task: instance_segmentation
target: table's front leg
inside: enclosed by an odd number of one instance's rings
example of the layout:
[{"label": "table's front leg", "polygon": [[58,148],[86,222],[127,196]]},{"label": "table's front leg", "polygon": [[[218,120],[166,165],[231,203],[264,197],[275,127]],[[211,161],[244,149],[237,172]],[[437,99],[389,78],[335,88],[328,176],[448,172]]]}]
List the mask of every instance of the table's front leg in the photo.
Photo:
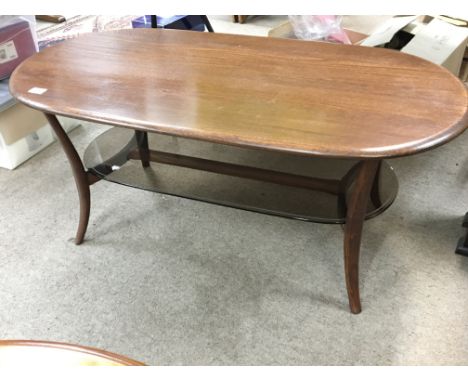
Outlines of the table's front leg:
[{"label": "table's front leg", "polygon": [[344,242],[344,253],[345,275],[350,308],[351,312],[356,314],[361,312],[361,307],[359,289],[359,257],[362,229],[372,186],[378,169],[380,165],[380,160],[371,160],[364,160],[359,163],[349,201],[347,205]]},{"label": "table's front leg", "polygon": [[85,235],[89,219],[90,211],[90,185],[97,181],[98,179],[86,171],[79,156],[65,131],[63,129],[55,115],[45,113],[46,118],[53,129],[57,137],[63,148],[71,166],[79,196],[80,204],[80,215],[78,228],[75,239],[75,243],[78,245],[82,243]]}]

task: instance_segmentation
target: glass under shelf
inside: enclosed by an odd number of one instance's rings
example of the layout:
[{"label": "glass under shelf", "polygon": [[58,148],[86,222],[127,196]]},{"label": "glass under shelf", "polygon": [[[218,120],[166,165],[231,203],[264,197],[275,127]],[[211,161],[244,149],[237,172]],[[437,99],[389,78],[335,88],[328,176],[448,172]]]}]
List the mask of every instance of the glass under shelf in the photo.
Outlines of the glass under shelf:
[{"label": "glass under shelf", "polygon": [[[139,160],[128,159],[129,153],[137,149],[135,134],[132,129],[113,127],[97,137],[87,148],[84,155],[84,164],[89,170],[102,179],[137,188],[241,209],[320,223],[344,223],[345,218],[343,206],[338,202],[338,196],[327,192],[216,173],[157,162],[151,162],[149,167],[144,168]],[[339,180],[358,162],[354,160],[321,158],[293,155],[264,150],[250,149],[212,143],[152,133],[148,133],[149,149],[251,167],[310,177]],[[382,165],[378,182],[378,203],[369,203],[366,218],[374,217],[390,206],[396,197],[398,189],[398,181],[392,168],[384,161]]]}]

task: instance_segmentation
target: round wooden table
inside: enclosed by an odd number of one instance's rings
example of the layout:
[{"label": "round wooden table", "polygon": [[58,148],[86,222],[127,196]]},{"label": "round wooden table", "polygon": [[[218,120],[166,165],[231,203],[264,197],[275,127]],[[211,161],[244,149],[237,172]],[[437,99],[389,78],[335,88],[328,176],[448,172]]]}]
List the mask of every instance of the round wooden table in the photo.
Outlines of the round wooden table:
[{"label": "round wooden table", "polygon": [[38,366],[145,366],[141,362],[133,360],[127,357],[95,348],[56,342],[28,340],[0,340],[0,366],[23,366],[27,365]]}]

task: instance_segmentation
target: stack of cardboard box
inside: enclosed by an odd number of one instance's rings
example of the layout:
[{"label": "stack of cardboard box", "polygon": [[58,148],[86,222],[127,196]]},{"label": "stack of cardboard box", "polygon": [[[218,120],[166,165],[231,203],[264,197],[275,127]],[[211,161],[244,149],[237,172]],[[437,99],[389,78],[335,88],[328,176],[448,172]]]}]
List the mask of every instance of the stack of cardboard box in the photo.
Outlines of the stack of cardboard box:
[{"label": "stack of cardboard box", "polygon": [[[395,49],[405,53],[415,55],[440,65],[446,68],[465,82],[468,74],[467,61],[468,55],[466,50],[468,38],[467,22],[449,17],[427,16],[413,16],[393,17],[383,22],[369,35],[350,30],[345,30],[350,38],[351,42],[355,45]],[[269,37],[296,38],[291,24],[287,22],[269,31]]]},{"label": "stack of cardboard box", "polygon": [[[13,169],[42,150],[53,142],[55,137],[43,114],[37,111],[16,102],[8,91],[8,80],[0,81],[0,167],[8,169]],[[65,129],[68,131],[79,125],[77,121],[66,118],[60,118]]]},{"label": "stack of cardboard box", "polygon": [[[8,77],[15,68],[25,59],[37,51],[37,40],[34,16],[2,16],[0,22],[0,76],[0,167],[13,169],[42,150],[54,141],[54,136],[51,129],[42,113],[17,103],[11,95],[8,86]],[[61,119],[67,131],[77,126],[79,122],[69,119]]]}]

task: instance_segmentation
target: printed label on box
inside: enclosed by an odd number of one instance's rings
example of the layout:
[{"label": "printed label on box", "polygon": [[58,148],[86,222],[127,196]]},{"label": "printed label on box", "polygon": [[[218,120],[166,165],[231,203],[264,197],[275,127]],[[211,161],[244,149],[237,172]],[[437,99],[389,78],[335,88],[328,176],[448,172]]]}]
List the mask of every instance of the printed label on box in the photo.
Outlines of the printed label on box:
[{"label": "printed label on box", "polygon": [[1,64],[14,60],[18,58],[18,54],[15,45],[13,41],[9,41],[5,43],[0,45],[0,64]]}]

